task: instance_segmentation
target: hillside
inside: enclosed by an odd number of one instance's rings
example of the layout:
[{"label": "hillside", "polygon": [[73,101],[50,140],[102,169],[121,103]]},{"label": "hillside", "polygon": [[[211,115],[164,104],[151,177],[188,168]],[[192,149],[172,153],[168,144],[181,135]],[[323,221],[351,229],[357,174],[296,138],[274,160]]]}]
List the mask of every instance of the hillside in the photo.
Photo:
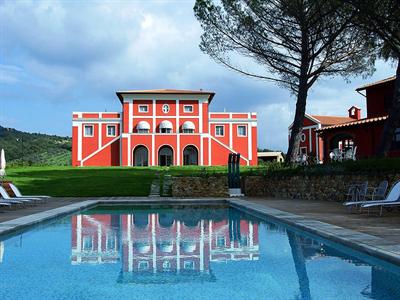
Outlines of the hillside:
[{"label": "hillside", "polygon": [[6,155],[6,160],[9,165],[51,165],[56,166],[67,165],[71,165],[71,138],[67,137],[62,137],[54,135],[50,135],[34,133],[29,133],[10,128],[5,128],[0,125],[0,149],[4,148]]}]

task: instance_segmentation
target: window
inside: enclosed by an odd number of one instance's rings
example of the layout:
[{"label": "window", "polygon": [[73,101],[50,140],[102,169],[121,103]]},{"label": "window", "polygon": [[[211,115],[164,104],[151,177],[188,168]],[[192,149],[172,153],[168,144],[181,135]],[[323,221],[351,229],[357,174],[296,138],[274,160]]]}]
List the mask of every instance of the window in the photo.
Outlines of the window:
[{"label": "window", "polygon": [[148,111],[148,105],[139,105],[139,112],[142,113],[147,113]]},{"label": "window", "polygon": [[301,135],[301,142],[305,142],[306,140],[306,136],[303,132]]},{"label": "window", "polygon": [[238,128],[238,136],[246,136],[247,134],[247,127],[243,125],[239,125]]},{"label": "window", "polygon": [[139,261],[138,266],[138,270],[148,270],[149,268],[149,262],[147,261]]},{"label": "window", "polygon": [[170,128],[161,128],[160,131],[162,133],[171,133],[172,131],[172,129]]},{"label": "window", "polygon": [[184,269],[189,270],[193,270],[195,269],[195,265],[193,261],[184,261]]},{"label": "window", "polygon": [[163,114],[164,113],[168,113],[170,110],[170,108],[168,104],[164,104],[162,107]]},{"label": "window", "polygon": [[184,105],[184,112],[187,113],[193,113],[193,105]]},{"label": "window", "polygon": [[116,250],[116,237],[115,233],[111,233],[113,234],[107,235],[106,245],[106,249],[109,250]]},{"label": "window", "polygon": [[169,270],[171,267],[171,263],[168,261],[163,261],[163,269],[165,270]]},{"label": "window", "polygon": [[394,141],[398,143],[400,142],[400,128],[398,128],[395,130],[394,137]]},{"label": "window", "polygon": [[193,122],[189,121],[185,121],[182,126],[182,132],[185,133],[194,133],[195,129],[195,126]]},{"label": "window", "polygon": [[160,133],[172,133],[172,130],[173,126],[171,122],[167,120],[165,120],[161,122],[159,128]]},{"label": "window", "polygon": [[94,135],[94,129],[93,125],[85,125],[84,128],[84,136],[87,137],[93,137]]},{"label": "window", "polygon": [[108,125],[107,128],[107,137],[115,137],[116,135],[116,126],[114,125]]},{"label": "window", "polygon": [[216,241],[216,245],[218,248],[225,247],[226,245],[226,240],[224,236],[220,235],[218,237],[217,235]]},{"label": "window", "polygon": [[183,129],[182,132],[185,133],[194,133],[194,129]]},{"label": "window", "polygon": [[394,138],[392,145],[392,149],[395,150],[400,149],[400,128],[397,128],[394,133],[394,135],[393,140]]},{"label": "window", "polygon": [[149,129],[137,129],[137,132],[140,133],[149,133]]},{"label": "window", "polygon": [[83,250],[92,250],[93,248],[93,240],[92,236],[84,236],[83,239]]},{"label": "window", "polygon": [[218,136],[224,136],[224,126],[221,125],[217,125],[215,129],[215,135]]}]

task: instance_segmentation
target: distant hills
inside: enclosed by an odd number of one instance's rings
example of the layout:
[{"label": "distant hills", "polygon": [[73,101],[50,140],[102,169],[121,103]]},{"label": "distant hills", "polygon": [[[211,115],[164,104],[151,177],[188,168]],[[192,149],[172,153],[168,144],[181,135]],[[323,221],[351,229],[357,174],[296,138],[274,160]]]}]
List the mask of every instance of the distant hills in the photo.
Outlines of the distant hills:
[{"label": "distant hills", "polygon": [[72,146],[70,137],[65,137],[35,133],[22,132],[12,128],[7,128],[0,126],[0,149],[5,148],[7,164],[12,165],[53,165],[58,166],[67,165],[71,165],[71,150]]}]

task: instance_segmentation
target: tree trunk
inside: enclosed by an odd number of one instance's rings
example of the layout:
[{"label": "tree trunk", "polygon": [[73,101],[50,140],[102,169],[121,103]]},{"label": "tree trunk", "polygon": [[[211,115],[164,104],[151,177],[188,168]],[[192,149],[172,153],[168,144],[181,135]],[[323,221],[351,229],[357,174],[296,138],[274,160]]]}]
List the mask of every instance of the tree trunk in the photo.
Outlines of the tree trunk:
[{"label": "tree trunk", "polygon": [[294,263],[296,272],[298,279],[300,291],[301,296],[300,299],[305,300],[310,300],[311,298],[310,287],[309,280],[306,267],[306,260],[304,256],[303,250],[298,236],[296,236],[293,232],[287,231],[287,235],[288,237]]},{"label": "tree trunk", "polygon": [[398,61],[396,75],[395,85],[392,103],[392,107],[389,111],[389,115],[384,125],[384,128],[381,137],[380,143],[378,149],[378,156],[386,156],[390,150],[392,144],[394,133],[396,128],[400,127],[400,58],[399,56]]},{"label": "tree trunk", "polygon": [[299,91],[297,96],[295,116],[293,124],[289,141],[289,145],[287,154],[286,158],[286,162],[290,163],[294,163],[299,153],[300,140],[303,127],[304,118],[306,109],[306,102],[308,93],[307,78],[301,78],[299,84]]}]

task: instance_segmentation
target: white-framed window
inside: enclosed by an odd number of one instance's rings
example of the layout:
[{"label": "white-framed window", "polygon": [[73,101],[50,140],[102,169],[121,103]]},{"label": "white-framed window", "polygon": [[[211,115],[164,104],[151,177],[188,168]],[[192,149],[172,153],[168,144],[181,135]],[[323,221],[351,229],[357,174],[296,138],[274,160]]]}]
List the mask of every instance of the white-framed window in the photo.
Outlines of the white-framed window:
[{"label": "white-framed window", "polygon": [[301,135],[301,142],[305,142],[306,140],[306,136],[303,132]]},{"label": "white-framed window", "polygon": [[107,137],[115,137],[116,135],[116,126],[114,125],[107,125]]},{"label": "white-framed window", "polygon": [[224,136],[224,126],[222,125],[217,125],[215,128],[215,135],[218,136]]},{"label": "white-framed window", "polygon": [[247,126],[243,125],[239,125],[237,128],[237,132],[238,136],[247,136]]},{"label": "white-framed window", "polygon": [[92,125],[84,125],[84,137],[93,137],[94,135],[94,126]]},{"label": "white-framed window", "polygon": [[148,129],[137,129],[137,133],[143,133],[141,134],[145,133],[149,133],[151,131]]},{"label": "white-framed window", "polygon": [[182,129],[182,133],[194,133],[194,129]]},{"label": "white-framed window", "polygon": [[148,111],[148,105],[139,105],[139,109],[138,109],[140,113],[147,113]]},{"label": "white-framed window", "polygon": [[138,264],[138,270],[148,270],[149,268],[149,262],[147,261],[139,261]]},{"label": "white-framed window", "polygon": [[195,269],[195,265],[194,261],[184,261],[184,269],[187,270],[193,270]]},{"label": "white-framed window", "polygon": [[168,104],[164,104],[162,107],[163,114],[164,113],[168,113],[170,110],[170,108]]},{"label": "white-framed window", "polygon": [[82,246],[83,250],[93,250],[93,237],[91,236],[84,236],[83,239],[83,244]]},{"label": "white-framed window", "polygon": [[184,112],[187,113],[193,113],[193,105],[184,105]]}]

